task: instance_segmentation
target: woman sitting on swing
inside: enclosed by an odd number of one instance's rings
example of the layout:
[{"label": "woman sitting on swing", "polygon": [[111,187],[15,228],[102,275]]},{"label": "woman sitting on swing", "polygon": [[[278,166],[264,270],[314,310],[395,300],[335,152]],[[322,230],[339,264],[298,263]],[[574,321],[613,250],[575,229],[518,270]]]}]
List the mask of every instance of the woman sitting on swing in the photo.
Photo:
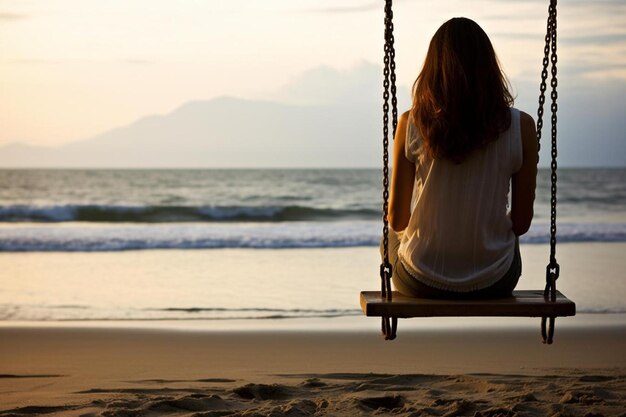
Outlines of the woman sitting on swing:
[{"label": "woman sitting on swing", "polygon": [[[442,25],[432,38],[422,70],[414,84],[412,108],[400,117],[394,143],[389,215],[390,226],[389,255],[393,271],[392,280],[396,289],[404,295],[425,298],[496,298],[510,296],[521,275],[521,262],[518,237],[527,231],[532,221],[538,157],[535,125],[531,116],[512,107],[513,99],[491,43],[487,35],[474,21],[464,18],[453,18]],[[511,183],[511,201],[509,213],[509,187]]]}]

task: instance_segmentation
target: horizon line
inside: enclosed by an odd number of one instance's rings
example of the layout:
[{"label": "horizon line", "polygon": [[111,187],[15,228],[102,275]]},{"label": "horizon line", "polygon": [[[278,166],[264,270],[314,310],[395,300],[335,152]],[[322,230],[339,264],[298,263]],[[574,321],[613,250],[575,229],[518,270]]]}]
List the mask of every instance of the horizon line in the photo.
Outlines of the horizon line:
[{"label": "horizon line", "polygon": [[[58,166],[27,166],[25,167],[0,167],[0,171],[17,170],[138,170],[234,170],[375,170],[373,169],[382,170],[382,166],[305,166],[301,167],[287,166],[266,166],[246,167],[242,166],[240,167],[234,166],[228,167],[192,166],[188,167],[182,166],[156,166],[134,167],[130,166],[112,167],[102,166],[104,167]],[[557,170],[586,169],[626,169],[626,164],[624,165],[608,165],[602,166],[598,165],[580,166],[582,165],[572,166],[559,166]],[[552,168],[548,165],[539,165],[538,170],[549,170]]]}]

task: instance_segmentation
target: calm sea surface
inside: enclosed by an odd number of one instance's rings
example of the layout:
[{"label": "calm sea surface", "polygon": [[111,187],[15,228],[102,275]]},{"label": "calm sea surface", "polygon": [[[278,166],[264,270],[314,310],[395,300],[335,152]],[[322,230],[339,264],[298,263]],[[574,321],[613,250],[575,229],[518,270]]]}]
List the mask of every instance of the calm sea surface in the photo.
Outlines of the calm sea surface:
[{"label": "calm sea surface", "polygon": [[[311,259],[311,248],[352,248],[352,253],[364,257],[359,268],[376,270],[376,253],[381,231],[381,171],[365,169],[361,170],[0,170],[0,263],[5,270],[0,277],[0,320],[108,320],[265,318],[358,315],[351,301],[324,296],[322,288],[337,285],[333,270],[320,259]],[[626,242],[626,169],[560,169],[558,180],[558,243]],[[549,171],[540,171],[533,227],[520,241],[527,248],[548,242],[549,192]],[[625,312],[624,293],[608,302],[599,299],[581,306],[589,312]],[[220,301],[220,291],[239,300],[227,305]],[[328,262],[338,262],[332,251],[317,252],[316,256],[329,256]],[[301,301],[296,295],[308,287]],[[205,271],[227,271],[225,276]],[[294,274],[302,279],[293,283]],[[345,287],[346,295],[354,289]],[[285,288],[292,292],[286,298]],[[250,284],[261,280],[263,285]]]}]

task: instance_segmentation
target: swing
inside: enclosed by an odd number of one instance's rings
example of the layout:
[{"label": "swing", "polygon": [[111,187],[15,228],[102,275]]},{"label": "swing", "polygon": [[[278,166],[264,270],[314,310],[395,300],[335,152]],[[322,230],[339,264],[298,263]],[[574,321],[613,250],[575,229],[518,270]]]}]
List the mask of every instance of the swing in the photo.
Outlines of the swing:
[{"label": "swing", "polygon": [[472,316],[491,317],[495,316],[514,317],[541,317],[541,331],[543,343],[552,345],[556,317],[574,316],[576,311],[575,303],[556,290],[556,281],[559,276],[560,268],[556,260],[556,241],[557,133],[557,65],[556,43],[557,37],[556,0],[550,0],[548,15],[540,89],[537,128],[537,141],[540,146],[548,68],[551,64],[551,186],[550,256],[546,271],[546,285],[544,290],[514,291],[512,297],[486,300],[455,300],[423,299],[404,296],[391,289],[392,270],[388,255],[388,239],[389,227],[387,218],[389,194],[388,146],[389,142],[389,103],[391,95],[392,126],[394,138],[397,124],[397,109],[392,0],[385,0],[385,21],[383,117],[383,261],[380,267],[381,291],[363,291],[360,295],[361,307],[366,316],[382,317],[382,331],[386,340],[394,340],[396,336],[398,318],[448,316],[465,317]]}]

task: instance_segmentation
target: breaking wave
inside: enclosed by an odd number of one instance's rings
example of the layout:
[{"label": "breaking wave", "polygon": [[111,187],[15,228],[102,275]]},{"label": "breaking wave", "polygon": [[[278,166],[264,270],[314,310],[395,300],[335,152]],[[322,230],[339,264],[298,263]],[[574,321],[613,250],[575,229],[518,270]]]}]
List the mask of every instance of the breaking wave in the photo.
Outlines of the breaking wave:
[{"label": "breaking wave", "polygon": [[[309,221],[273,223],[188,223],[144,225],[140,224],[84,225],[78,223],[7,226],[0,227],[0,252],[29,252],[44,251],[67,252],[84,252],[162,249],[209,249],[232,248],[273,249],[306,248],[372,247],[380,245],[381,225],[378,220],[351,220],[329,222]],[[590,242],[626,242],[626,223],[558,224],[557,243]],[[520,240],[522,244],[544,244],[550,242],[547,224],[536,224]]]},{"label": "breaking wave", "polygon": [[363,208],[351,209],[337,209],[310,207],[293,205],[289,206],[177,206],[161,205],[139,206],[111,205],[65,205],[45,206],[13,205],[0,207],[0,222],[71,222],[76,221],[87,222],[126,223],[164,223],[187,222],[273,222],[340,219],[350,218],[367,219],[379,218],[382,214],[377,210]]}]

